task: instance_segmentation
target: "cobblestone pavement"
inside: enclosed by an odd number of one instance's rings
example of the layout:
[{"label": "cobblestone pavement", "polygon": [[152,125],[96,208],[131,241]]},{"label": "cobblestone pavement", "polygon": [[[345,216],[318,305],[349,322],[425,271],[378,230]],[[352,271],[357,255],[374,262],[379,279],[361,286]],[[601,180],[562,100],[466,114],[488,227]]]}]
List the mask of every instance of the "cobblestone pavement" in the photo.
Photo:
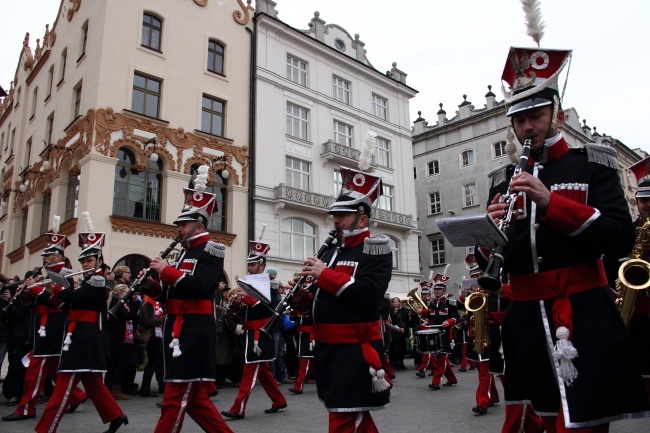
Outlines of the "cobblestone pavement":
[{"label": "cobblestone pavement", "polygon": [[[477,416],[470,410],[475,404],[475,392],[477,384],[477,371],[457,372],[459,384],[436,391],[429,390],[430,377],[417,378],[411,360],[407,359],[410,365],[409,370],[398,372],[391,395],[391,407],[372,413],[380,432],[492,433],[500,431],[504,415],[504,407],[502,403],[490,408],[487,415]],[[287,391],[291,385],[281,385],[288,402],[288,408],[275,414],[265,414],[264,409],[270,408],[271,402],[259,384],[253,390],[248,404],[245,420],[227,421],[235,432],[244,433],[299,432],[327,432],[327,412],[317,398],[315,385],[305,385],[304,395],[293,395]],[[119,433],[136,433],[153,432],[161,410],[155,404],[163,398],[147,398],[133,395],[129,401],[119,401],[120,405],[129,418],[129,425],[121,427]],[[102,424],[92,404],[89,400],[75,412],[64,417],[58,431],[62,433],[89,433],[106,431],[107,426]],[[610,433],[636,433],[650,431],[650,420],[622,420],[611,424]],[[45,406],[41,403],[37,409],[37,419],[12,422],[0,422],[0,433],[15,433],[32,431]],[[220,411],[229,409],[237,392],[236,388],[222,387],[212,400]],[[202,431],[190,417],[186,417],[182,432],[189,433]],[[12,412],[14,408],[6,406],[4,397],[0,396],[0,417]],[[498,382],[498,390],[502,395],[502,388]],[[141,373],[136,377],[139,383]],[[2,377],[7,373],[3,368]]]}]

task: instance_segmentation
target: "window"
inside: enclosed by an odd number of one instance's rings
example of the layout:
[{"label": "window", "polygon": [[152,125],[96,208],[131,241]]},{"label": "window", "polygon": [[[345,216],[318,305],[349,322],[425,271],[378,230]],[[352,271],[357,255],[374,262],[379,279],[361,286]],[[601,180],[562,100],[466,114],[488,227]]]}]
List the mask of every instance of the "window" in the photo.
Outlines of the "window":
[{"label": "window", "polygon": [[[0,156],[6,150],[5,145],[5,134],[3,131],[2,134],[0,136]],[[4,179],[4,177],[3,175],[0,179]]]},{"label": "window", "polygon": [[157,79],[137,73],[135,73],[134,77],[132,97],[132,111],[138,113],[151,117],[158,118],[159,114],[161,91],[161,81]]},{"label": "window", "polygon": [[471,182],[473,183],[463,184],[463,196],[464,202],[463,200],[464,206],[462,207],[468,207],[478,205],[477,187],[475,182]]},{"label": "window", "polygon": [[394,207],[394,188],[395,187],[383,184],[382,189],[383,187],[383,194],[379,198],[377,208],[389,211],[393,211]]},{"label": "window", "polygon": [[417,180],[418,179],[417,174],[417,169],[414,165],[413,170],[414,180]]},{"label": "window", "polygon": [[54,66],[51,66],[48,72],[48,79],[47,92],[46,101],[51,96],[52,86],[53,86],[54,70]]},{"label": "window", "polygon": [[[215,201],[217,209],[213,214],[208,222],[207,230],[220,231],[225,232],[227,229],[226,221],[227,199],[227,182],[220,174],[216,174],[214,179],[209,181],[206,191],[215,195]],[[190,170],[190,173],[192,177],[189,184],[189,188],[194,188],[194,180],[198,172],[199,164],[193,164]]]},{"label": "window", "polygon": [[36,87],[33,92],[32,101],[31,107],[30,120],[35,116],[36,112],[38,95],[38,87]]},{"label": "window", "polygon": [[287,78],[292,81],[303,86],[307,85],[306,81],[307,77],[307,68],[306,63],[294,58],[290,56],[287,56]]},{"label": "window", "polygon": [[506,152],[505,148],[506,144],[506,141],[499,141],[493,145],[494,151],[494,157],[497,158],[505,157],[506,156]]},{"label": "window", "polygon": [[120,148],[117,154],[118,162],[115,169],[115,175],[113,199],[113,215],[144,219],[154,221],[160,221],[160,214],[162,179],[162,160],[154,162],[147,158],[147,168],[143,171],[138,171],[135,167],[136,160],[133,152],[125,148]]},{"label": "window", "polygon": [[40,223],[39,236],[43,235],[48,232],[50,210],[51,202],[51,193],[46,193],[48,194],[44,194],[43,201],[41,209],[41,218]]},{"label": "window", "polygon": [[310,163],[290,157],[286,157],[286,184],[287,186],[308,191],[310,190]]},{"label": "window", "polygon": [[61,85],[65,78],[66,65],[67,61],[67,49],[68,48],[64,49],[61,55],[60,72],[60,78],[58,84],[57,82],[57,86]]},{"label": "window", "polygon": [[82,82],[81,82],[75,87],[74,92],[74,96],[73,115],[73,119],[77,118],[80,114],[80,109],[82,90]]},{"label": "window", "polygon": [[158,51],[161,51],[161,43],[162,21],[151,13],[144,13],[143,16],[142,32],[141,45],[148,48]]},{"label": "window", "polygon": [[333,98],[345,104],[350,104],[350,83],[340,78],[333,76]]},{"label": "window", "polygon": [[301,261],[310,256],[314,255],[316,250],[316,240],[315,227],[307,222],[297,218],[287,218],[282,221],[281,226],[280,253],[281,257]]},{"label": "window", "polygon": [[342,185],[342,177],[339,169],[335,169],[333,172],[333,184],[334,188],[333,197],[337,198],[339,195],[341,191]]},{"label": "window", "polygon": [[394,239],[392,237],[388,236],[390,248],[391,248],[392,262],[392,269],[395,270],[399,269],[399,247],[398,242]]},{"label": "window", "polygon": [[28,216],[28,210],[29,209],[25,210],[22,216],[21,226],[20,239],[19,247],[23,247],[25,245],[26,241],[27,224]]},{"label": "window", "polygon": [[65,221],[67,221],[78,216],[77,209],[78,211],[78,197],[79,187],[80,175],[73,176],[71,175],[68,182],[66,193]]},{"label": "window", "polygon": [[211,39],[210,38],[208,46],[208,71],[216,73],[224,76],[224,46],[215,40]]},{"label": "window", "polygon": [[441,265],[445,264],[445,253],[444,240],[441,236],[440,238],[434,238],[430,240],[430,266],[434,266]]},{"label": "window", "polygon": [[79,56],[78,61],[85,55],[87,46],[88,32],[88,21],[86,21],[83,25],[81,29],[81,35],[80,52]]},{"label": "window", "polygon": [[340,51],[345,51],[346,45],[345,47],[345,43],[342,40],[337,38],[335,41],[335,48]]},{"label": "window", "polygon": [[353,143],[352,138],[352,127],[339,122],[335,120],[333,126],[333,138],[335,142],[352,148]]},{"label": "window", "polygon": [[214,135],[220,136],[224,136],[224,113],[225,103],[217,99],[204,94],[202,100],[201,131]]},{"label": "window", "polygon": [[439,160],[432,160],[434,161],[429,161],[427,164],[427,169],[426,174],[427,172],[427,178],[428,176],[439,175],[440,173],[439,164]]},{"label": "window", "polygon": [[442,212],[441,207],[441,198],[440,191],[436,191],[434,192],[429,194],[429,215],[441,213]]},{"label": "window", "polygon": [[464,167],[470,166],[475,164],[474,154],[474,150],[468,150],[461,153],[461,166]]},{"label": "window", "polygon": [[376,163],[381,166],[391,168],[390,159],[390,142],[384,138],[378,137],[376,139]]},{"label": "window", "polygon": [[54,123],[54,113],[53,111],[47,119],[46,126],[46,142],[48,145],[54,143],[52,142]]},{"label": "window", "polygon": [[15,139],[16,133],[16,129],[14,128],[11,133],[9,145],[9,155],[13,155],[14,154],[13,150],[14,150]]},{"label": "window", "polygon": [[387,100],[379,96],[372,94],[372,115],[380,118],[387,121]]},{"label": "window", "polygon": [[294,137],[305,140],[308,140],[308,111],[302,108],[289,103],[287,103],[287,134]]},{"label": "window", "polygon": [[24,159],[24,167],[26,167],[26,168],[30,166],[31,153],[32,143],[32,137],[31,137],[26,141]]},{"label": "window", "polygon": [[16,91],[16,95],[14,99],[14,109],[18,108],[20,104],[21,100],[21,95],[22,89],[23,88],[19,87],[18,88]]}]

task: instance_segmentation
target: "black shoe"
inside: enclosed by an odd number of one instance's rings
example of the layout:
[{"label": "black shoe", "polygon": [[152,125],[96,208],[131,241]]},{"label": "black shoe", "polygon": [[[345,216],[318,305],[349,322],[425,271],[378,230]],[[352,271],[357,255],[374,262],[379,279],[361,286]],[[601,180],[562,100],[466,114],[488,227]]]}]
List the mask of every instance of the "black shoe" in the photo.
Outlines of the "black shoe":
[{"label": "black shoe", "polygon": [[273,407],[264,411],[264,412],[268,414],[277,413],[279,410],[287,408],[287,404],[284,404],[284,405]]},{"label": "black shoe", "polygon": [[244,415],[237,414],[229,411],[221,411],[221,413],[224,417],[235,420],[244,419]]},{"label": "black shoe", "polygon": [[74,405],[70,405],[67,410],[67,413],[71,413],[75,412],[79,405],[84,403],[88,400],[87,399],[86,397],[84,400],[79,403],[78,403]]},{"label": "black shoe", "polygon": [[419,371],[416,373],[416,377],[417,376],[421,378],[424,378],[426,374],[425,373],[424,371]]},{"label": "black shoe", "polygon": [[460,368],[456,371],[462,372],[466,372],[468,370],[465,368]]},{"label": "black shoe", "polygon": [[6,403],[7,406],[12,406],[17,405],[19,401],[18,402],[18,397],[12,397],[8,399]]},{"label": "black shoe", "polygon": [[428,387],[435,391],[440,390],[440,386],[431,384],[429,384]]},{"label": "black shoe", "polygon": [[476,406],[472,408],[472,411],[478,415],[483,415],[487,414],[487,409],[485,409],[479,406]]},{"label": "black shoe", "polygon": [[289,388],[289,392],[295,395],[299,395],[303,393],[304,392],[293,388]]},{"label": "black shoe", "polygon": [[150,390],[141,389],[138,394],[142,397],[159,397],[159,394]]},{"label": "black shoe", "polygon": [[122,413],[118,418],[110,422],[109,428],[105,433],[114,433],[123,425],[128,425],[129,421],[126,415]]},{"label": "black shoe", "polygon": [[459,382],[456,381],[454,382],[447,382],[441,386],[449,387],[453,385],[455,385]]},{"label": "black shoe", "polygon": [[163,406],[163,402],[157,402],[156,405],[160,408],[164,407]]},{"label": "black shoe", "polygon": [[14,413],[12,413],[8,415],[3,417],[2,418],[3,421],[18,421],[27,419],[31,419],[35,418],[35,415],[21,415]]}]

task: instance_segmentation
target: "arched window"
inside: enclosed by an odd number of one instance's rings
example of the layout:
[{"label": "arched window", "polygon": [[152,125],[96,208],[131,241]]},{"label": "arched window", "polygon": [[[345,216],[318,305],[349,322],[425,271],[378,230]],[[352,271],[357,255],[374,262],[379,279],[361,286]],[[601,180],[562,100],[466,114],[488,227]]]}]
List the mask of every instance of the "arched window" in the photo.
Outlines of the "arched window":
[{"label": "arched window", "polygon": [[154,221],[160,221],[160,214],[162,179],[162,160],[154,162],[147,158],[147,168],[143,171],[138,171],[135,166],[136,159],[132,151],[126,148],[120,148],[117,154],[118,162],[115,169],[113,208],[113,215],[144,219]]},{"label": "arched window", "polygon": [[[213,214],[208,223],[208,230],[226,232],[227,228],[226,212],[227,208],[227,181],[218,172],[213,179],[209,179],[206,191],[210,193],[215,194],[215,198],[217,209]],[[192,177],[189,184],[189,188],[194,188],[194,180],[198,172],[198,164],[191,165],[190,173]]]},{"label": "arched window", "polygon": [[314,226],[304,220],[296,218],[287,218],[282,221],[281,226],[280,253],[281,257],[296,260],[302,260],[314,254],[316,250],[316,230]]},{"label": "arched window", "polygon": [[65,222],[66,221],[77,217],[78,198],[80,175],[70,175],[67,187],[66,198]]},{"label": "arched window", "polygon": [[399,268],[399,245],[397,241],[393,238],[389,236],[388,235],[389,242],[390,248],[391,246],[392,264],[392,269],[394,270],[398,270]]},{"label": "arched window", "polygon": [[50,215],[51,197],[51,191],[44,191],[43,196],[43,200],[41,210],[41,217],[39,235],[44,235],[48,231]]},{"label": "arched window", "polygon": [[224,74],[224,45],[213,39],[210,39],[208,46],[208,65],[207,67],[209,71],[222,75]]},{"label": "arched window", "polygon": [[143,15],[142,32],[141,45],[148,48],[161,52],[162,20],[151,13],[144,13]]}]

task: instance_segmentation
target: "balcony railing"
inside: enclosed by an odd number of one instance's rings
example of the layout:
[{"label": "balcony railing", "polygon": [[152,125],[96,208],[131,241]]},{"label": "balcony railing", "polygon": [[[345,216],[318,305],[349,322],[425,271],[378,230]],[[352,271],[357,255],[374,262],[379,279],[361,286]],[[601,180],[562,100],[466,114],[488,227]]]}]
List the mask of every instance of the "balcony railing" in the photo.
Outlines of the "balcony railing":
[{"label": "balcony railing", "polygon": [[373,220],[380,223],[387,223],[410,228],[414,227],[413,222],[413,217],[410,215],[406,215],[390,211],[379,209],[375,209],[373,215]]},{"label": "balcony railing", "polygon": [[[329,159],[333,159],[339,162],[347,163],[359,161],[360,151],[352,147],[337,143],[330,139],[323,143],[323,151],[321,154],[321,158],[323,158],[323,166]],[[374,154],[372,157],[371,165],[376,166],[376,159]]]},{"label": "balcony railing", "polygon": [[282,183],[275,187],[275,199],[297,204],[310,206],[322,209],[328,209],[333,201],[331,196],[324,195],[289,187],[288,187]]}]

